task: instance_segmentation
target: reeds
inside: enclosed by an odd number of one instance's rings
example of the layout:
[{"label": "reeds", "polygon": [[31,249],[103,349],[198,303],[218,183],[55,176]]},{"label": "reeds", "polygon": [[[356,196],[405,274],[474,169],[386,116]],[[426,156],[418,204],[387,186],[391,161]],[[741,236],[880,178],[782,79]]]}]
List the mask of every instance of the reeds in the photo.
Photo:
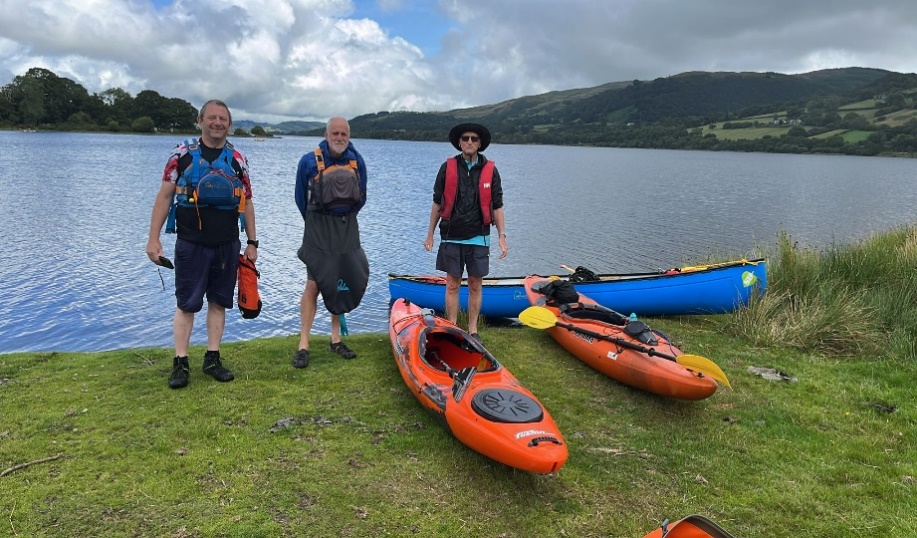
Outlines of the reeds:
[{"label": "reeds", "polygon": [[763,295],[753,297],[747,308],[723,318],[723,328],[732,334],[744,337],[759,346],[782,346],[836,356],[855,355],[865,359],[874,356],[902,359],[914,357],[917,342],[917,227],[904,227],[872,236],[850,245],[834,245],[821,251],[800,245],[784,232],[779,233],[773,254],[768,257],[768,287]]}]

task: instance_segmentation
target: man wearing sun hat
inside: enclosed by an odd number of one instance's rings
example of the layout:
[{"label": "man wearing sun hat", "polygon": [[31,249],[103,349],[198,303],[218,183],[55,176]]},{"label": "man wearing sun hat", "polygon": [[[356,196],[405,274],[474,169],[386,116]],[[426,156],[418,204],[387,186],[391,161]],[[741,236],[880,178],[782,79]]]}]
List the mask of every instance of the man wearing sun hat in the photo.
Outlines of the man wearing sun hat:
[{"label": "man wearing sun hat", "polygon": [[432,205],[427,235],[423,248],[432,252],[435,228],[438,222],[441,240],[437,254],[436,269],[446,273],[445,315],[449,321],[456,323],[459,305],[459,290],[463,275],[467,269],[468,293],[468,332],[480,342],[480,337],[477,332],[477,319],[481,308],[483,279],[489,272],[489,251],[492,239],[491,226],[495,226],[502,259],[506,257],[508,251],[506,239],[501,178],[493,162],[488,160],[482,153],[491,143],[491,134],[485,126],[474,123],[462,123],[452,128],[449,134],[450,143],[461,153],[447,160],[440,168],[434,184]]}]

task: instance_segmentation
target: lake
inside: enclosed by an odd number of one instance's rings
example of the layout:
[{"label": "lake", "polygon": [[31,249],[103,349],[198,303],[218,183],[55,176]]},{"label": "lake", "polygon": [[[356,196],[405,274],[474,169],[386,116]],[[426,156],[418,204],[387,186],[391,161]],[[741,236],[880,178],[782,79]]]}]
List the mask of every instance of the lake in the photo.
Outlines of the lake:
[{"label": "lake", "polygon": [[[802,244],[817,247],[853,242],[874,233],[909,224],[917,196],[914,160],[870,157],[758,154],[492,144],[485,155],[494,160],[504,180],[509,256],[503,260],[492,257],[491,276],[564,273],[559,264],[586,266],[597,272],[649,271],[704,261],[750,257],[773,245],[781,229]],[[145,255],[151,208],[168,153],[182,137],[129,135],[0,132],[0,177],[6,202],[0,218],[4,246],[0,277],[5,294],[0,319],[0,353],[23,351],[93,351],[145,347],[173,347],[174,277],[171,271],[158,271]],[[360,216],[363,245],[370,262],[371,278],[362,306],[346,316],[351,333],[384,333],[388,322],[388,273],[434,273],[435,253],[423,249],[432,198],[432,182],[442,161],[456,152],[449,143],[353,140],[365,158],[369,173],[368,202]],[[232,139],[250,160],[258,227],[260,284],[264,308],[257,320],[243,320],[237,309],[228,312],[224,341],[299,334],[299,300],[306,271],[296,256],[303,224],[293,198],[296,166],[301,155],[315,148],[319,137],[287,137],[280,139]],[[329,334],[329,314],[320,306],[313,333]],[[199,315],[191,343],[205,344],[204,316]],[[161,234],[167,256],[172,257],[175,236]]]}]

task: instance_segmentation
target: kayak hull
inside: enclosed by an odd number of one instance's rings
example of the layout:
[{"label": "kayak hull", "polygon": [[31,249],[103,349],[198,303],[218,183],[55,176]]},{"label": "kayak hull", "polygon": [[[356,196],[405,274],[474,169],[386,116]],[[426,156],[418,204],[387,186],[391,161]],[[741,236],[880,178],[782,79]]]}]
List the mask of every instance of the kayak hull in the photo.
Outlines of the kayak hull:
[{"label": "kayak hull", "polygon": [[[583,317],[587,310],[563,310],[536,290],[552,280],[541,276],[531,276],[523,280],[530,304],[548,309],[556,316],[559,324],[565,324],[585,332],[580,332],[559,326],[547,328],[549,335],[561,346],[588,366],[609,377],[626,385],[662,396],[685,400],[701,400],[713,395],[718,386],[715,380],[686,368],[675,361],[626,347],[618,343],[592,336],[587,333],[597,333],[601,335],[675,357],[684,354],[661,333],[652,331],[657,343],[652,345],[641,341],[625,332],[626,317],[615,323],[608,322],[608,316],[600,315],[598,310],[594,317]],[[578,301],[584,305],[596,305],[595,301],[580,292]]]},{"label": "kayak hull", "polygon": [[[626,313],[634,312],[645,317],[664,316],[720,314],[734,311],[747,305],[753,293],[764,293],[766,286],[766,265],[763,259],[745,260],[652,273],[609,274],[597,275],[600,280],[593,282],[576,282],[577,289],[602,306]],[[524,286],[524,277],[484,278],[481,314],[488,317],[516,318],[529,305]],[[422,307],[443,312],[445,307],[445,278],[433,275],[407,275],[389,274],[389,288],[391,299],[405,298]],[[467,311],[468,295],[467,284],[463,281],[459,294],[459,307]]]},{"label": "kayak hull", "polygon": [[496,461],[517,469],[544,474],[560,471],[569,456],[566,443],[552,417],[531,392],[526,388],[476,340],[453,324],[410,302],[400,299],[392,304],[389,329],[394,358],[403,380],[422,406],[435,415],[458,440],[470,448]]}]

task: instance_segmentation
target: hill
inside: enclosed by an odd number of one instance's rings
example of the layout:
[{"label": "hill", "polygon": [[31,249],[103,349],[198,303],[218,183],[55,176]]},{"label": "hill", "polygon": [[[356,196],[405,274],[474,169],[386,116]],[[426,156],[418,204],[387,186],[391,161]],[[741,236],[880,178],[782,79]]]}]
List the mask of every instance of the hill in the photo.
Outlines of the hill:
[{"label": "hill", "polygon": [[[450,127],[465,120],[486,123],[500,143],[583,145],[685,149],[853,153],[866,155],[917,152],[908,121],[914,112],[913,94],[917,94],[917,75],[907,75],[879,69],[853,67],[790,75],[775,73],[689,72],[650,81],[614,82],[591,88],[553,92],[514,99],[491,105],[440,112],[380,112],[351,119],[351,130],[365,138],[413,140],[443,140]],[[738,131],[736,123],[755,129],[766,127],[774,130]],[[322,135],[320,129],[302,134]]]}]

